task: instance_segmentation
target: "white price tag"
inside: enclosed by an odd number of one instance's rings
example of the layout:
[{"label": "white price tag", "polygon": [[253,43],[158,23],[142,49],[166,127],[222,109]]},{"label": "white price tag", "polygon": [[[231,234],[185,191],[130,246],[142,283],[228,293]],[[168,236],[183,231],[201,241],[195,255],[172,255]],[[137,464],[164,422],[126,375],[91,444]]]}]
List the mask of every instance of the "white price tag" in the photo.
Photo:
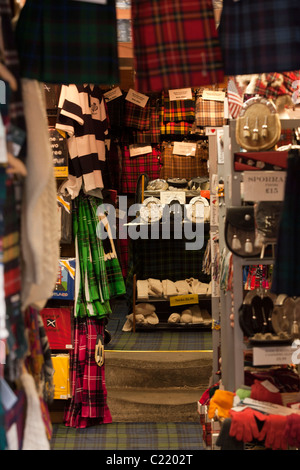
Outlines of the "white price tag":
[{"label": "white price tag", "polygon": [[152,147],[148,145],[139,145],[133,144],[129,146],[129,151],[130,157],[133,157],[145,154],[153,152],[152,151]]},{"label": "white price tag", "polygon": [[81,1],[87,3],[103,4],[105,5],[107,4],[107,0],[72,0],[75,1]]},{"label": "white price tag", "polygon": [[192,99],[192,92],[191,88],[185,88],[183,89],[177,89],[169,90],[169,97],[170,101],[172,101]]},{"label": "white price tag", "polygon": [[149,99],[149,97],[148,96],[135,91],[136,90],[130,89],[129,90],[125,99],[143,108],[145,107]]},{"label": "white price tag", "polygon": [[104,93],[104,95],[106,102],[112,101],[113,100],[121,96],[122,96],[122,92],[120,88],[121,87],[116,87],[111,90],[108,90],[110,91]]},{"label": "white price tag", "polygon": [[268,346],[264,347],[253,347],[253,366],[268,365],[275,365],[290,364],[292,361],[293,350],[292,350],[291,346],[274,346],[276,347]]},{"label": "white price tag", "polygon": [[195,156],[196,152],[196,143],[178,142],[174,142],[173,149],[173,154],[179,155],[190,156]]},{"label": "white price tag", "polygon": [[225,92],[221,91],[209,90],[204,90],[202,94],[202,98],[203,100],[218,101],[224,101],[225,99]]}]

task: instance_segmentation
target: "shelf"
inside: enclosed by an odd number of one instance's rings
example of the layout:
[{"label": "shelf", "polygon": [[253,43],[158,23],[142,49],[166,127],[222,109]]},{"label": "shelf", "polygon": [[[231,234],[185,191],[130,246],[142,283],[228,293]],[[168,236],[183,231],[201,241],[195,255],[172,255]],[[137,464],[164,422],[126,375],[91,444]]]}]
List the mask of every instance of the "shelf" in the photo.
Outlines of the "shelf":
[{"label": "shelf", "polygon": [[169,330],[184,331],[188,331],[211,330],[212,326],[212,321],[194,324],[192,323],[176,323],[160,322],[156,325],[146,324],[142,324],[136,323],[135,327],[136,331],[139,330],[147,331],[151,330],[151,332],[157,330],[155,331]]},{"label": "shelf", "polygon": [[[175,296],[170,296],[166,298],[153,297],[145,298],[141,298],[137,297],[136,300],[138,302],[146,302],[150,303],[155,302],[170,302],[170,298]],[[208,295],[198,294],[199,301],[210,301],[211,299],[211,295]],[[181,294],[177,294],[178,296]]]}]

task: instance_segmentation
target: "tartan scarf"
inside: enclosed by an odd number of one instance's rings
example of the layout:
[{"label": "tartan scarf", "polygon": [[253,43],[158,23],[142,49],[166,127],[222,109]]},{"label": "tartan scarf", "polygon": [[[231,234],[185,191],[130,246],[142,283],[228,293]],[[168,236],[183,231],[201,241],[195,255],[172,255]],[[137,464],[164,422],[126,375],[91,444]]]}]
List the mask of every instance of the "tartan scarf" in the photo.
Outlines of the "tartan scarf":
[{"label": "tartan scarf", "polygon": [[65,410],[64,417],[64,424],[69,427],[80,428],[85,428],[90,426],[108,423],[112,421],[111,415],[107,403],[107,393],[105,381],[105,366],[99,367],[95,361],[95,347],[98,335],[104,336],[104,320],[88,317],[74,319],[74,349],[70,351],[71,400]]},{"label": "tartan scarf", "polygon": [[97,225],[99,221],[97,217],[97,208],[99,204],[99,200],[93,197],[80,194],[74,203],[73,218],[74,235],[76,246],[76,253],[77,275],[79,278],[75,295],[75,310],[74,315],[78,317],[93,316],[99,318],[105,318],[111,311],[109,300],[110,298],[109,286],[104,257],[104,253],[102,241],[97,237]]},{"label": "tartan scarf", "polygon": [[35,79],[47,83],[80,84],[88,83],[108,85],[119,83],[119,69],[118,62],[116,9],[114,0],[108,0],[103,4],[65,0],[58,2],[47,0],[40,1],[28,0],[21,11],[16,30],[16,36],[22,77]]},{"label": "tartan scarf", "polygon": [[142,92],[158,91],[213,84],[222,82],[224,77],[222,58],[215,22],[212,0],[152,0],[132,0],[132,20],[134,51],[137,89]]}]

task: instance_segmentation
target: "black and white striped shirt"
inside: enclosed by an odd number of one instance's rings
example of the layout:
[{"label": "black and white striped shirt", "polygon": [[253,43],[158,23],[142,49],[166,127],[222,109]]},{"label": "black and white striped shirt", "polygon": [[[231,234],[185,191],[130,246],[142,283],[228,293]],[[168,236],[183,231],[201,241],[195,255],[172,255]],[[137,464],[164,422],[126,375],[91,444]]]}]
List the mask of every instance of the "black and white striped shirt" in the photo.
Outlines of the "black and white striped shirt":
[{"label": "black and white striped shirt", "polygon": [[72,198],[76,197],[81,189],[90,194],[94,194],[99,190],[103,189],[102,171],[106,157],[105,139],[107,138],[108,130],[108,122],[103,94],[100,88],[95,85],[63,85],[61,91],[59,102],[59,111],[56,126],[57,129],[66,132],[68,137],[69,163],[69,174],[68,181],[64,186]]}]

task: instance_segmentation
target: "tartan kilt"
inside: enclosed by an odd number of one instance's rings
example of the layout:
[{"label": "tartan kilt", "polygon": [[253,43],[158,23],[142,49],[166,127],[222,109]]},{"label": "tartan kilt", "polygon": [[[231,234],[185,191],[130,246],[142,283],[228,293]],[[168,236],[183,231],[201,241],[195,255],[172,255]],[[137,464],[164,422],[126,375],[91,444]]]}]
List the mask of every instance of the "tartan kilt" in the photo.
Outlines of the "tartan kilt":
[{"label": "tartan kilt", "polygon": [[298,70],[300,61],[300,39],[299,28],[300,6],[298,0],[246,0],[240,1],[224,0],[222,13],[219,28],[219,38],[222,50],[225,75],[235,75],[269,73]]},{"label": "tartan kilt", "polygon": [[287,164],[287,173],[283,206],[278,232],[277,243],[271,290],[277,294],[285,294],[289,296],[300,296],[300,247],[299,243],[300,233],[300,228],[299,209],[300,211],[299,198],[300,166],[300,154],[296,149],[289,152]]},{"label": "tartan kilt", "polygon": [[131,102],[127,100],[125,102],[125,111],[124,122],[125,126],[135,128],[139,130],[149,130],[150,126],[151,110],[149,99],[144,108]]},{"label": "tartan kilt", "polygon": [[194,122],[195,116],[195,94],[192,90],[192,99],[180,100],[170,100],[169,97],[168,92],[163,92],[163,97],[162,101],[163,109],[163,120],[165,123],[170,122],[182,122],[180,121]]},{"label": "tartan kilt", "polygon": [[161,162],[162,164],[160,174],[160,178],[164,179],[173,178],[184,178],[188,180],[194,177],[204,176],[208,176],[207,162],[208,156],[208,150],[201,148],[201,144],[197,144],[195,156],[189,156],[173,154],[173,145],[164,143],[161,158]]},{"label": "tartan kilt", "polygon": [[122,155],[122,194],[135,194],[137,182],[139,177],[142,172],[148,175],[150,180],[153,180],[159,178],[160,170],[160,154],[161,154],[159,146],[155,147],[154,145],[152,148],[152,153],[150,153],[134,157],[130,157],[129,148],[124,145]]},{"label": "tartan kilt", "polygon": [[34,79],[47,83],[72,84],[81,84],[88,83],[109,85],[119,82],[116,10],[114,0],[107,0],[105,5],[79,1],[63,0],[56,2],[49,0],[38,1],[34,0],[28,0],[21,11],[16,30],[16,37],[22,77]]},{"label": "tartan kilt", "polygon": [[94,425],[113,422],[111,416],[107,403],[107,391],[105,381],[105,370],[104,366],[100,367],[95,363],[95,347],[98,333],[104,337],[104,321],[90,318],[74,318],[74,350],[70,351],[71,400],[65,410],[64,417],[64,424],[69,427],[80,428],[85,428]]},{"label": "tartan kilt", "polygon": [[215,21],[212,0],[187,0],[183,1],[177,0],[132,0],[132,25],[137,89],[142,92],[158,91],[213,84],[223,82],[224,76],[222,56]]}]

